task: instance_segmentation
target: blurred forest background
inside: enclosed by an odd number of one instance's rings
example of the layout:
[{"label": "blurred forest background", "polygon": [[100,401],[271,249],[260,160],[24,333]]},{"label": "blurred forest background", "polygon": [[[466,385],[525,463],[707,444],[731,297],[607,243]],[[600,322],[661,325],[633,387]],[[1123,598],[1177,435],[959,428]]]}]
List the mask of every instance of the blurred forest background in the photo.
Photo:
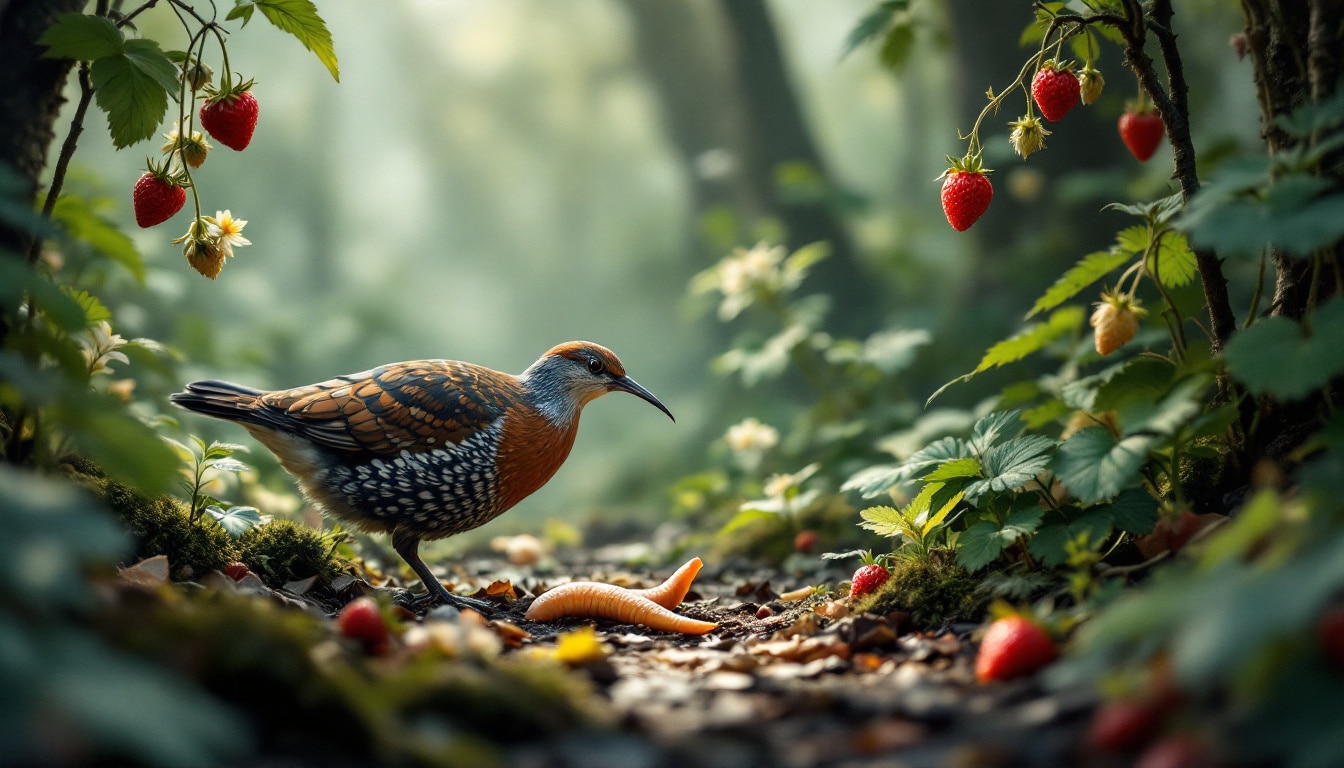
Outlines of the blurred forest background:
[{"label": "blurred forest background", "polygon": [[[113,278],[100,294],[116,311],[119,334],[160,339],[184,355],[180,379],[219,377],[263,387],[295,386],[401,359],[446,356],[518,373],[550,345],[576,337],[598,341],[621,355],[632,375],[666,402],[679,420],[671,426],[633,398],[611,398],[588,410],[575,451],[556,479],[502,520],[462,540],[536,528],[543,518],[648,520],[667,513],[669,485],[706,465],[728,426],[750,415],[786,430],[812,397],[794,373],[751,389],[710,369],[742,327],[718,322],[686,295],[689,280],[733,249],[764,239],[792,246],[829,239],[833,255],[816,267],[799,293],[826,293],[833,303],[826,330],[860,339],[889,328],[927,329],[934,339],[889,388],[915,416],[930,391],[968,368],[987,344],[1018,329],[1024,308],[1070,263],[1109,242],[1120,215],[1100,211],[1105,202],[1154,199],[1172,190],[1169,152],[1142,166],[1130,160],[1113,126],[1131,92],[1116,49],[1108,46],[1096,64],[1115,85],[1049,140],[1051,150],[1024,164],[1013,159],[1004,128],[985,144],[998,195],[980,225],[959,236],[943,220],[936,181],[982,103],[985,88],[1006,86],[1021,64],[1022,6],[966,0],[921,4],[909,56],[894,69],[867,47],[846,55],[846,37],[872,5],[868,0],[625,0],[417,0],[380,4],[377,14],[355,0],[319,3],[342,58],[339,84],[306,52],[266,25],[232,40],[231,51],[263,102],[260,127],[247,154],[199,170],[205,213],[226,209],[246,221],[251,242],[213,283],[190,271],[170,239],[185,228],[191,206],[165,226],[132,234],[149,267],[149,292]],[[1233,3],[1183,2],[1177,19],[1191,91],[1195,141],[1206,163],[1258,142],[1259,124],[1249,67],[1227,45],[1242,24]],[[111,197],[115,221],[131,220],[128,186],[143,166],[140,148],[114,153],[95,109],[68,188]],[[1007,381],[991,372],[946,394],[935,406],[971,406]],[[146,36],[173,40],[177,23],[164,8],[138,20]],[[289,481],[259,447],[249,458],[274,490],[290,490]],[[768,470],[789,472],[809,462],[805,446],[784,444]],[[162,407],[174,381],[143,380],[136,398]],[[208,437],[241,442],[241,429],[193,422]]]}]

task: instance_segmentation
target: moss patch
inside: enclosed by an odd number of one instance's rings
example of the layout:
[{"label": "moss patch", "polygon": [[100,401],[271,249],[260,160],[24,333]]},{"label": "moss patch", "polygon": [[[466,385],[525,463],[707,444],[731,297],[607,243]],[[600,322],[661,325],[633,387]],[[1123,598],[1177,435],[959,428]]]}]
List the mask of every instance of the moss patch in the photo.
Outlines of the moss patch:
[{"label": "moss patch", "polygon": [[331,544],[317,531],[288,520],[276,520],[270,523],[250,529],[239,539],[240,559],[270,587],[278,588],[289,582],[304,579],[316,575],[321,583],[329,581],[346,569],[344,563],[333,557]]},{"label": "moss patch", "polygon": [[979,581],[966,570],[936,555],[928,560],[899,560],[893,568],[891,577],[879,590],[854,606],[856,612],[869,612],[879,614],[901,611],[910,613],[915,626],[922,629],[932,629],[950,621],[972,621],[979,618],[985,607],[985,598],[975,594]]},{"label": "moss patch", "polygon": [[110,479],[95,465],[83,459],[73,459],[67,463],[74,478],[100,497],[136,540],[135,560],[162,555],[167,557],[175,578],[192,578],[214,570],[220,570],[238,558],[237,545],[224,529],[207,516],[192,521],[187,506],[170,496],[148,497],[129,486]]}]

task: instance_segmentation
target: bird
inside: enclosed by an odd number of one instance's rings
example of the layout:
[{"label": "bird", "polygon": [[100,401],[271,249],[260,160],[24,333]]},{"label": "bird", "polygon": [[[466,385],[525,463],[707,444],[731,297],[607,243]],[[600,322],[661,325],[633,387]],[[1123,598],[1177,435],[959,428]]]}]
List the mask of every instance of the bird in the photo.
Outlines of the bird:
[{"label": "bird", "polygon": [[570,341],[553,347],[517,376],[467,362],[437,359],[392,363],[307,386],[269,391],[218,380],[196,380],[168,398],[176,407],[239,424],[276,456],[307,499],[330,515],[362,531],[390,533],[392,547],[424,583],[429,601],[479,610],[488,604],[448,592],[418,554],[421,541],[439,539],[479,527],[504,513],[545,484],[559,470],[574,444],[581,410],[594,399],[609,392],[626,392],[647,401],[676,422],[670,410],[653,394],[630,378],[615,353],[591,341]]}]

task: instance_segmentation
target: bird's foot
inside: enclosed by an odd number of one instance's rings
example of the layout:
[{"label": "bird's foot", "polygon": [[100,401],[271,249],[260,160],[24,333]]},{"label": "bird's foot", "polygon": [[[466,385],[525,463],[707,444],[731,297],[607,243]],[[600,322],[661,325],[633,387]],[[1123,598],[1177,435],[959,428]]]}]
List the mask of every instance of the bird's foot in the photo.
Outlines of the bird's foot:
[{"label": "bird's foot", "polygon": [[491,615],[494,611],[495,606],[489,602],[474,598],[457,595],[449,592],[440,585],[435,584],[440,588],[436,590],[430,588],[426,594],[413,596],[407,607],[414,612],[427,611],[437,606],[443,605],[462,610],[470,609],[487,616]]}]

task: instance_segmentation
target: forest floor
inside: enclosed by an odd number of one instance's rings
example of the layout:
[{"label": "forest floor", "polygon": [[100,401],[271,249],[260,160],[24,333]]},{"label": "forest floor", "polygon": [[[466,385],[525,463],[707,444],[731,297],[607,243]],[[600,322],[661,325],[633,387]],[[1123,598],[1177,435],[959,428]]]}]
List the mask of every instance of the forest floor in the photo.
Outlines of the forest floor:
[{"label": "forest floor", "polygon": [[[719,624],[718,630],[699,636],[660,632],[645,627],[585,618],[533,623],[524,617],[533,594],[566,580],[595,580],[638,589],[657,585],[672,569],[632,569],[619,546],[521,568],[495,557],[467,557],[454,566],[445,582],[459,579],[459,591],[482,584],[477,593],[493,605],[489,616],[418,603],[392,581],[376,589],[363,580],[344,575],[328,586],[298,584],[271,591],[254,578],[230,585],[215,574],[201,580],[207,589],[237,591],[333,622],[341,606],[362,594],[391,598],[403,626],[401,650],[469,633],[494,634],[501,659],[515,654],[560,659],[587,680],[607,727],[573,736],[562,731],[520,743],[503,742],[497,754],[507,766],[910,766],[1004,766],[1115,765],[1079,751],[1096,698],[1094,691],[1049,691],[1032,678],[984,686],[974,681],[975,625],[953,623],[927,631],[913,631],[908,613],[850,615],[845,597],[816,592],[784,602],[780,597],[818,583],[838,584],[847,577],[840,564],[819,561],[804,575],[737,562],[710,564],[701,572],[678,613]],[[123,580],[133,580],[149,561],[123,571]]]}]

